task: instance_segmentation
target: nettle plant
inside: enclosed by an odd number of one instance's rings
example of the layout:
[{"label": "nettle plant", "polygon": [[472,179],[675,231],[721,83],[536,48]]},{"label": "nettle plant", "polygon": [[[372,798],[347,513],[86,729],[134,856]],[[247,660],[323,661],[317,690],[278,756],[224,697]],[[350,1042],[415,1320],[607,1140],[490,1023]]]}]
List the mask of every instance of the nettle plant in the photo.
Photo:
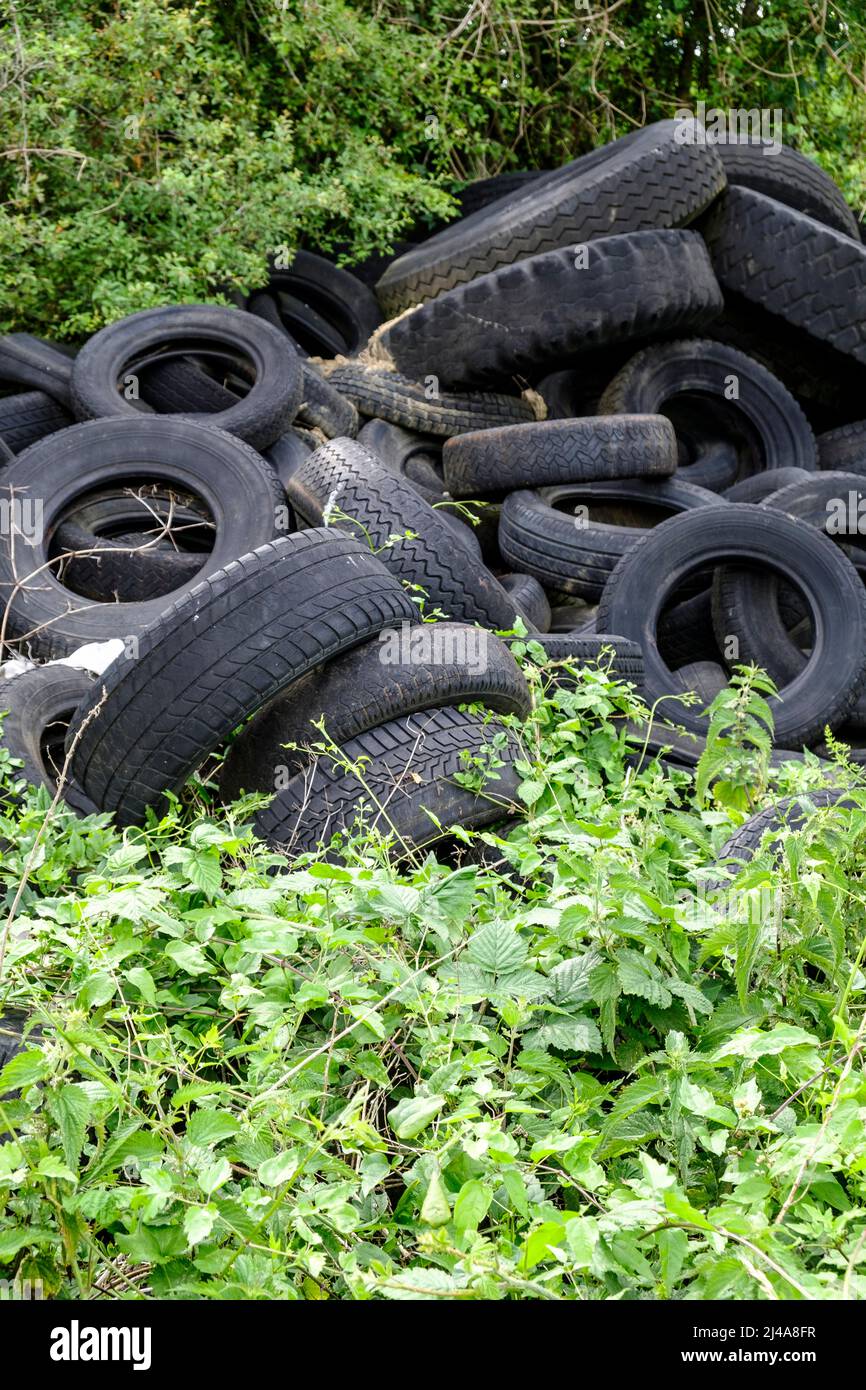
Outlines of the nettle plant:
[{"label": "nettle plant", "polygon": [[[204,781],[144,828],[118,833],[103,815],[80,820],[39,791],[25,791],[1,751],[4,921],[0,1014],[25,1020],[26,1048],[0,1071],[0,1262],[8,1279],[41,1280],[46,1296],[437,1299],[834,1298],[866,1294],[866,1180],[863,1155],[864,811],[855,788],[848,808],[816,812],[796,835],[784,832],[778,862],[768,847],[734,881],[741,898],[700,892],[741,809],[657,762],[636,773],[623,726],[648,712],[603,666],[572,673],[571,687],[549,685],[540,650],[529,638],[516,645],[537,695],[534,715],[521,726],[524,817],[508,834],[485,831],[447,862],[428,852],[391,864],[382,839],[356,833],[338,853],[289,862],[250,837],[249,800],[223,810]],[[743,709],[763,718],[758,678],[745,671],[711,711],[711,726]],[[774,891],[770,918],[725,909],[765,883]]]}]

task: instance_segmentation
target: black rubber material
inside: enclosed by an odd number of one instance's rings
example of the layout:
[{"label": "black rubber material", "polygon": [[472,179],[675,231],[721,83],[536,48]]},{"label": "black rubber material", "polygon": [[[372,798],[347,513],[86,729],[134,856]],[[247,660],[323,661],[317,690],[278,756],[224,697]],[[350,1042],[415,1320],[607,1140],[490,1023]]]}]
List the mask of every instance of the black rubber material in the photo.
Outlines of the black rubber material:
[{"label": "black rubber material", "polygon": [[315,355],[323,355],[319,349],[325,346],[318,325],[323,321],[340,343],[339,353],[351,354],[362,348],[381,321],[381,313],[373,292],[351,272],[312,252],[298,250],[287,269],[271,268],[267,290],[256,292],[273,298],[281,293],[288,295],[310,311],[307,317],[289,313],[288,332],[299,339],[303,348]]},{"label": "black rubber material", "polygon": [[364,545],[334,530],[309,530],[265,544],[211,575],[163,612],[142,634],[137,660],[117,659],[96,685],[93,700],[83,703],[69,732],[69,743],[101,699],[102,708],[83,732],[73,758],[72,771],[78,787],[101,809],[115,812],[120,824],[136,823],[169,792],[178,790],[206,755],[246,719],[310,669],[373,636],[386,626],[415,619],[416,609],[402,589]]},{"label": "black rubber material", "polygon": [[[0,1013],[0,1070],[29,1044],[37,1045],[42,1033],[38,1026],[30,1030],[26,1044],[23,1035],[29,1017],[21,1011],[11,1009]],[[0,1099],[6,1099],[9,1093],[0,1093]],[[0,1133],[0,1139],[10,1138],[10,1135]]]},{"label": "black rubber material", "polygon": [[93,677],[84,671],[60,664],[38,666],[0,683],[0,711],[8,711],[2,723],[2,741],[8,753],[24,765],[13,773],[33,786],[45,785],[54,793],[64,762],[64,744],[67,727],[77,707],[89,694],[93,685]]},{"label": "black rubber material", "polygon": [[140,636],[166,607],[162,597],[126,604],[89,602],[62,584],[48,564],[55,530],[69,509],[96,491],[158,483],[198,499],[215,524],[214,544],[200,571],[189,579],[186,589],[279,533],[286,498],[272,469],[252,448],[231,434],[176,417],[138,416],[84,422],[41,440],[15,459],[0,476],[0,499],[32,496],[43,501],[43,530],[32,547],[20,540],[0,548],[0,600],[6,610],[6,635],[45,657],[65,656],[84,642]]},{"label": "black rubber material", "polygon": [[859,237],[857,221],[844,196],[832,179],[818,164],[784,143],[780,149],[770,148],[758,141],[744,140],[722,141],[715,144],[729,185],[743,186],[778,200],[851,237]]},{"label": "black rubber material", "polygon": [[861,804],[860,800],[852,796],[852,790],[840,787],[828,787],[785,798],[750,817],[733,833],[721,848],[717,862],[722,866],[731,860],[747,863],[758,853],[768,832],[777,832],[768,845],[775,850],[780,842],[782,832],[787,825],[795,830],[801,828],[815,811],[837,805],[854,807]]},{"label": "black rubber material", "polygon": [[407,479],[431,503],[442,500],[445,496],[441,459],[442,453],[442,439],[435,436],[417,433],[385,420],[375,418],[367,420],[357,435],[358,441],[373,453],[382,464]]},{"label": "black rubber material", "polygon": [[296,421],[298,425],[321,430],[327,438],[357,436],[360,423],[357,409],[345,395],[341,395],[313,365],[304,362],[303,367],[302,398],[297,412]]},{"label": "black rubber material", "polygon": [[499,575],[499,581],[505,591],[510,596],[527,627],[540,633],[545,633],[550,629],[551,615],[550,604],[542,586],[533,576],[517,573]]},{"label": "black rubber material", "polygon": [[70,511],[57,530],[51,545],[52,553],[71,555],[54,572],[65,586],[84,596],[100,602],[137,602],[176,590],[199,575],[206,554],[213,548],[214,525],[202,510],[187,505],[164,489],[144,489],[136,496],[109,492],[91,499]]},{"label": "black rubber material", "polygon": [[[597,602],[616,563],[644,536],[657,517],[695,508],[724,505],[716,495],[675,478],[656,483],[645,480],[619,480],[606,483],[587,483],[540,490],[511,492],[502,508],[498,541],[503,555],[515,569],[535,576],[548,590]],[[576,507],[588,508],[588,519],[573,512]],[[554,503],[571,507],[572,513],[555,508]]]},{"label": "black rubber material", "polygon": [[40,389],[0,397],[0,438],[13,455],[20,453],[32,443],[73,423],[72,415],[51,396]]},{"label": "black rubber material", "polygon": [[415,431],[441,437],[447,437],[470,431],[534,420],[537,414],[532,404],[521,396],[486,393],[447,394],[439,391],[434,383],[420,384],[394,372],[357,364],[341,364],[327,374],[329,383],[354,403],[363,415],[379,418]]},{"label": "black rubber material", "polygon": [[684,665],[673,672],[672,689],[685,693],[690,692],[697,694],[700,700],[700,707],[706,708],[720,691],[726,688],[728,681],[728,672],[720,665],[711,661],[697,661]]},{"label": "black rubber material", "polygon": [[552,684],[568,688],[575,684],[568,672],[556,664],[566,662],[578,669],[585,667],[599,667],[609,671],[612,677],[631,683],[641,690],[643,685],[644,673],[643,655],[639,644],[616,635],[595,633],[581,635],[573,634],[531,634],[527,640],[542,647],[551,666],[545,669],[547,677]]},{"label": "black rubber material", "polygon": [[[671,690],[671,673],[659,652],[655,635],[659,615],[667,600],[688,574],[723,564],[768,565],[806,592],[817,630],[812,656],[796,679],[768,701],[774,713],[776,742],[783,747],[799,747],[819,738],[825,725],[842,724],[866,681],[866,593],[855,568],[826,537],[807,523],[768,508],[741,503],[726,503],[723,517],[717,508],[699,508],[664,522],[626,554],[611,575],[599,607],[598,626],[621,632],[642,644],[646,665],[646,698],[650,704]],[[684,707],[677,718],[685,727],[703,731],[702,716]]]},{"label": "black rubber material", "polygon": [[[248,394],[251,382],[242,362],[237,365],[241,376],[233,375],[229,362],[227,376],[241,389],[231,389],[227,382],[216,379],[205,370],[206,360],[200,365],[193,359],[179,358],[147,368],[142,374],[142,398],[159,411],[213,414],[231,409],[238,400]],[[302,362],[301,400],[295,417],[297,426],[321,430],[325,437],[340,435],[356,436],[359,422],[355,407],[328,384],[320,371],[308,362]]]},{"label": "black rubber material", "polygon": [[[454,623],[438,623],[383,630],[375,640],[331,660],[291,685],[242,730],[229,750],[219,777],[222,795],[231,799],[246,791],[273,791],[278,785],[277,775],[294,774],[310,760],[308,745],[324,741],[343,747],[349,740],[388,721],[434,707],[480,703],[501,714],[527,715],[531,704],[529,690],[520,669],[504,643],[492,633]],[[324,719],[325,735],[313,724]],[[286,748],[286,744],[300,744],[298,749]]]},{"label": "black rubber material", "polygon": [[503,199],[513,199],[515,194],[524,192],[528,186],[544,174],[553,171],[523,170],[505,172],[472,182],[460,190],[456,195],[464,218]]},{"label": "black rubber material", "polygon": [[781,319],[801,329],[818,341],[866,365],[866,246],[773,199],[744,188],[730,188],[709,216],[704,231],[722,288],[752,300]]},{"label": "black rubber material", "polygon": [[[285,847],[287,853],[297,855],[327,844],[336,832],[350,832],[366,806],[365,824],[395,839],[397,857],[440,840],[454,824],[469,830],[497,822],[519,807],[516,792],[521,779],[513,764],[519,753],[516,740],[511,735],[496,755],[503,765],[495,767],[481,792],[461,786],[454,778],[468,770],[471,757],[481,758],[502,726],[495,720],[450,708],[410,715],[390,722],[346,742],[338,764],[322,756],[308,771],[298,774],[254,820],[255,832],[268,843]],[[363,759],[361,775],[346,770],[345,762],[356,764]]]},{"label": "black rubber material", "polygon": [[50,344],[27,333],[12,333],[0,338],[0,381],[44,392],[65,408],[71,408],[71,388],[72,362],[68,355]]},{"label": "black rubber material", "polygon": [[523,488],[612,479],[671,476],[677,469],[676,439],[672,425],[659,414],[638,413],[630,415],[536,422],[464,434],[447,441],[442,454],[445,485],[454,497],[468,497]]},{"label": "black rubber material", "polygon": [[532,380],[565,361],[603,347],[642,340],[659,334],[689,332],[705,326],[722,310],[722,296],[702,239],[694,232],[669,230],[608,237],[587,246],[587,267],[576,270],[573,249],[554,250],[485,275],[398,319],[378,335],[370,351],[388,354],[398,370],[419,381],[432,374],[445,386],[504,382],[516,375]]},{"label": "black rubber material", "polygon": [[[807,658],[789,631],[782,606],[779,579],[772,571],[723,566],[716,572],[714,591],[714,623],[717,632],[734,634],[739,642],[740,659],[762,665],[779,687],[789,683],[804,668]],[[782,512],[806,522],[827,534],[837,546],[846,546],[853,538],[846,532],[833,533],[830,528],[832,503],[842,503],[845,525],[852,518],[857,525],[859,502],[866,516],[866,479],[856,474],[819,472],[773,493],[765,499],[761,508]],[[866,536],[858,531],[854,536],[851,554],[859,552],[861,563],[866,564]],[[853,496],[853,517],[849,517],[849,499]]]},{"label": "black rubber material", "polygon": [[198,347],[203,353],[217,348],[251,363],[255,378],[247,394],[223,411],[205,414],[206,423],[230,432],[261,449],[273,442],[292,423],[301,399],[302,376],[300,360],[284,336],[262,320],[238,310],[200,305],[178,305],[135,313],[100,330],[81,348],[72,366],[72,394],[74,411],[80,419],[114,417],[133,419],[148,407],[144,400],[126,399],[122,384],[161,359],[187,355]]},{"label": "black rubber material", "polygon": [[712,145],[683,143],[680,124],[673,120],[658,122],[593,151],[529,183],[524,193],[470,215],[390,264],[377,286],[378,299],[389,316],[528,257],[615,234],[681,226],[700,214],[725,186],[724,170]]},{"label": "black rubber material", "polygon": [[817,439],[819,466],[822,470],[842,471],[866,474],[866,421],[855,421],[820,434]]},{"label": "black rubber material", "polygon": [[305,459],[288,483],[288,498],[297,513],[314,526],[322,523],[327,509],[343,513],[330,523],[352,532],[375,550],[391,574],[426,593],[430,609],[439,608],[445,617],[504,630],[512,628],[516,609],[500,585],[444,517],[426,503],[411,485],[381,466],[372,454],[354,440],[334,440]]},{"label": "black rubber material", "polygon": [[[607,387],[598,408],[601,414],[663,414],[688,432],[691,414],[706,414],[712,401],[714,421],[721,435],[736,446],[741,475],[792,465],[813,471],[818,467],[814,435],[799,405],[782,383],[754,359],[724,344],[703,338],[653,345],[634,356]],[[736,387],[737,399],[727,398]]]},{"label": "black rubber material", "polygon": [[739,481],[724,491],[728,501],[760,503],[782,488],[787,488],[790,484],[804,481],[810,477],[809,471],[798,467],[782,467],[754,474]]},{"label": "black rubber material", "polygon": [[305,458],[325,441],[311,438],[296,427],[292,427],[278,438],[262,455],[274,469],[284,490],[296,469]]},{"label": "black rubber material", "polygon": [[554,634],[577,635],[582,632],[592,633],[594,629],[594,622],[596,611],[596,607],[579,600],[573,603],[565,605],[561,604],[552,606],[550,631]]}]

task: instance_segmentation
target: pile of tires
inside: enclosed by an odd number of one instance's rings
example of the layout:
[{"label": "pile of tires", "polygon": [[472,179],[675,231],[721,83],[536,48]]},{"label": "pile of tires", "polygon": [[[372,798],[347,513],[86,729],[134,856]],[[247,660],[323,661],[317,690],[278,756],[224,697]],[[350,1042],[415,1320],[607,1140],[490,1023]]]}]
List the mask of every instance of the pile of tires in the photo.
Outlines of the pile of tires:
[{"label": "pile of tires", "polygon": [[[408,850],[447,837],[448,827],[492,825],[514,813],[519,751],[514,727],[497,716],[527,714],[530,690],[500,634],[527,630],[556,661],[587,662],[612,649],[615,670],[641,687],[649,703],[695,690],[699,701],[676,709],[677,723],[700,735],[704,709],[739,662],[765,667],[781,692],[772,703],[781,748],[818,747],[830,728],[857,746],[866,723],[866,547],[859,528],[866,461],[866,250],[840,190],[796,150],[708,144],[699,126],[659,122],[555,170],[488,181],[464,193],[462,218],[380,266],[376,286],[308,249],[269,270],[268,283],[235,308],[167,306],[116,321],[71,352],[19,333],[0,340],[0,573],[4,653],[29,657],[30,668],[3,683],[6,741],[28,781],[56,784],[79,811],[109,811],[125,826],[158,812],[213,751],[224,751],[219,785],[226,800],[248,792],[272,797],[255,815],[258,834],[293,853],[315,848],[363,819]],[[76,654],[110,641],[113,659],[95,681]]]}]

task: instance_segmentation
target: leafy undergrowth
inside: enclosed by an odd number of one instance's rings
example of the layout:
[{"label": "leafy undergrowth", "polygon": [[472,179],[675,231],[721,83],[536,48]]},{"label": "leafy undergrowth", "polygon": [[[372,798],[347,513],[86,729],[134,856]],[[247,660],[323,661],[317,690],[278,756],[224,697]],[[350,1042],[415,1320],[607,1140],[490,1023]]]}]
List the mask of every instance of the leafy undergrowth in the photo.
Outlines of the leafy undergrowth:
[{"label": "leafy undergrowth", "polygon": [[[0,1013],[23,1009],[31,1021],[27,1047],[0,1075],[0,1275],[41,1281],[48,1297],[345,1299],[828,1299],[866,1295],[866,1082],[862,1065],[865,809],[816,811],[802,833],[786,835],[779,865],[767,849],[712,906],[720,845],[769,789],[761,678],[746,670],[717,701],[698,799],[690,777],[654,764],[636,773],[623,725],[643,707],[603,670],[581,673],[575,689],[540,692],[536,714],[520,725],[527,818],[503,839],[486,832],[440,862],[430,853],[391,868],[382,841],[358,834],[338,855],[289,865],[249,836],[250,799],[224,812],[206,783],[149,828],[118,833],[104,816],[81,820],[32,791],[0,817],[6,911]],[[783,790],[821,785],[823,771],[815,760],[787,765]],[[841,754],[833,776],[857,782]],[[16,776],[0,747],[7,792]]]}]

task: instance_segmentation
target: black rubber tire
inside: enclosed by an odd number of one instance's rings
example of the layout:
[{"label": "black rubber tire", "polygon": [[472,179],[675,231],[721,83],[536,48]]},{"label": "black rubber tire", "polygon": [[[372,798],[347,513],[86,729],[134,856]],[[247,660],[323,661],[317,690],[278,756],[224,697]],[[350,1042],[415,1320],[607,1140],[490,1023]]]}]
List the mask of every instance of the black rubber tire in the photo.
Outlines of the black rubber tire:
[{"label": "black rubber tire", "polygon": [[[455,776],[466,772],[471,757],[480,757],[502,727],[497,721],[452,708],[417,713],[392,721],[346,742],[338,764],[324,756],[309,769],[297,775],[255,819],[254,829],[261,838],[295,856],[327,844],[336,832],[351,832],[364,803],[370,809],[365,823],[397,839],[396,856],[401,857],[445,837],[452,824],[471,829],[497,822],[519,807],[516,791],[522,779],[513,766],[519,754],[517,741],[510,735],[497,754],[503,765],[495,769],[481,793],[456,783]],[[345,769],[345,761],[355,764],[363,759],[362,778]]]},{"label": "black rubber tire", "polygon": [[51,548],[53,552],[71,554],[55,572],[66,588],[98,602],[138,602],[175,591],[198,576],[215,537],[213,524],[202,512],[181,505],[163,491],[154,495],[145,495],[143,499],[115,493],[98,496],[71,511],[57,529]]},{"label": "black rubber tire", "polygon": [[[741,475],[792,465],[811,471],[817,469],[816,441],[803,411],[781,382],[752,358],[727,345],[707,339],[694,339],[653,345],[634,356],[608,386],[598,408],[601,414],[664,414],[678,427],[678,406],[682,398],[705,413],[712,399],[716,423],[738,451]],[[735,401],[726,397],[734,377],[739,396]]]},{"label": "black rubber tire", "polygon": [[474,181],[460,190],[456,195],[461,211],[461,216],[465,218],[504,199],[512,200],[515,194],[525,192],[528,186],[546,173],[554,171],[523,170],[505,172]]},{"label": "black rubber tire", "polygon": [[[682,480],[721,494],[734,483],[740,470],[740,460],[737,450],[730,442],[723,440],[707,441],[702,438],[695,447],[693,461],[679,466],[677,472]],[[682,448],[682,438],[679,442]]]},{"label": "black rubber tire", "polygon": [[527,640],[542,647],[551,666],[545,672],[550,683],[568,688],[575,684],[566,670],[559,668],[558,663],[567,662],[578,669],[599,666],[609,671],[612,677],[635,685],[638,690],[642,690],[644,675],[643,654],[639,644],[616,635],[606,634],[531,634]]},{"label": "black rubber tire", "polygon": [[291,425],[301,399],[302,377],[301,362],[283,335],[264,322],[239,310],[201,305],[180,305],[139,312],[113,323],[96,333],[79,352],[72,366],[72,394],[74,411],[80,419],[112,417],[135,419],[147,405],[141,400],[128,400],[118,389],[118,383],[154,362],[155,356],[189,355],[197,343],[203,352],[214,345],[252,363],[256,378],[247,395],[239,398],[227,410],[205,414],[205,423],[232,433],[261,449],[270,444]]},{"label": "black rubber tire", "polygon": [[[293,297],[322,319],[344,344],[341,351],[350,355],[361,349],[383,319],[375,295],[357,276],[313,252],[297,250],[287,269],[271,267],[267,291],[272,296],[284,293]],[[321,355],[316,347],[313,355]]]},{"label": "black rubber tire", "polygon": [[331,385],[318,369],[307,363],[303,363],[302,399],[295,419],[298,425],[320,430],[328,438],[357,436],[360,424],[358,412],[354,404]]},{"label": "black rubber tire", "polygon": [[725,490],[725,497],[730,501],[760,503],[776,492],[794,483],[802,482],[810,477],[810,471],[797,467],[782,467],[757,473],[740,480]]},{"label": "black rubber tire", "polygon": [[[233,742],[220,771],[221,795],[232,799],[244,792],[274,791],[280,777],[293,775],[310,761],[309,745],[326,740],[342,748],[348,741],[380,725],[431,708],[479,703],[500,714],[527,715],[532,702],[524,676],[505,644],[491,632],[452,623],[436,623],[379,632],[378,639],[339,656],[295,682],[251,721]],[[397,660],[384,662],[389,641],[399,650]],[[325,736],[313,725],[324,718]],[[484,669],[472,670],[482,659]]]},{"label": "black rubber tire", "polygon": [[[28,1021],[28,1015],[22,1011],[9,1009],[0,1014],[0,1070],[26,1047],[32,1044],[37,1045],[42,1035],[42,1030],[37,1026],[30,1030],[26,1044],[24,1040],[24,1030]],[[0,1133],[0,1139],[4,1140],[13,1137],[7,1133]],[[9,1092],[0,1093],[0,1100],[8,1098]]]},{"label": "black rubber tire", "polygon": [[175,417],[137,416],[85,422],[43,439],[15,459],[0,476],[0,499],[30,494],[44,500],[42,534],[33,545],[0,546],[0,600],[7,611],[6,635],[46,658],[65,656],[85,642],[139,637],[167,606],[163,597],[127,604],[88,602],[60,583],[48,564],[55,530],[67,511],[94,491],[147,481],[160,483],[198,498],[215,523],[214,547],[181,594],[237,557],[279,534],[286,500],[275,473],[253,449],[231,434]]},{"label": "black rubber tire", "polygon": [[852,472],[866,475],[866,421],[855,421],[820,434],[817,439],[819,466],[822,470]]},{"label": "black rubber tire", "polygon": [[672,690],[699,695],[700,708],[705,708],[711,704],[716,695],[728,686],[728,673],[722,666],[714,662],[701,660],[684,665],[673,672]]},{"label": "black rubber tire", "polygon": [[[142,374],[141,392],[144,400],[161,413],[178,412],[214,414],[228,410],[248,394],[251,381],[242,377],[243,389],[237,390],[216,379],[194,360],[181,358],[149,367]],[[331,387],[317,368],[305,361],[301,365],[302,378],[301,399],[294,419],[298,426],[321,430],[326,438],[342,435],[355,436],[359,427],[358,415],[353,404]],[[229,362],[227,375],[231,376],[231,366]]]},{"label": "black rubber tire", "polygon": [[544,633],[550,630],[551,608],[543,587],[533,576],[517,573],[499,575],[499,581],[505,591],[511,598],[529,630]]},{"label": "black rubber tire", "polygon": [[[515,569],[535,576],[548,591],[597,602],[616,563],[647,534],[646,526],[613,523],[596,517],[605,515],[604,503],[612,504],[628,519],[631,505],[671,513],[721,504],[717,495],[673,478],[656,483],[643,480],[617,480],[606,483],[588,483],[540,490],[511,492],[502,508],[498,541],[503,556]],[[578,526],[577,517],[556,509],[553,504],[567,499],[569,503],[590,508],[588,523]]]},{"label": "black rubber tire", "polygon": [[677,121],[660,121],[593,151],[529,183],[525,192],[466,217],[391,264],[377,285],[377,296],[389,317],[493,271],[537,254],[616,234],[682,226],[700,214],[726,185],[719,155],[711,145],[683,143]]},{"label": "black rubber tire", "polygon": [[[429,604],[451,619],[509,631],[513,624],[516,609],[507,594],[444,517],[426,503],[411,485],[381,466],[375,456],[354,440],[338,440],[329,442],[305,460],[289,481],[288,496],[294,510],[310,524],[320,525],[327,507],[345,514],[333,523],[357,534],[380,555],[382,562],[395,577],[426,592]],[[412,537],[391,541],[394,536],[402,537],[408,531]]]},{"label": "black rubber tire", "polygon": [[[790,583],[807,591],[821,636],[806,667],[792,684],[768,701],[774,713],[776,742],[783,747],[799,747],[820,737],[825,725],[842,724],[866,681],[866,592],[854,567],[827,538],[809,524],[772,509],[740,503],[724,503],[724,516],[716,508],[700,508],[664,522],[625,555],[610,577],[599,607],[598,626],[618,631],[642,644],[646,665],[646,697],[649,704],[671,691],[671,672],[660,656],[655,636],[659,612],[688,573],[724,564],[771,565]],[[677,719],[688,729],[703,731],[702,715],[683,707]]]},{"label": "black rubber tire", "polygon": [[860,802],[849,788],[830,787],[825,789],[818,789],[787,797],[748,818],[728,839],[720,850],[717,863],[722,867],[731,859],[745,864],[751,861],[760,850],[767,831],[779,832],[770,844],[773,849],[778,847],[783,829],[787,826],[796,829],[801,828],[814,811],[837,805],[858,806]]},{"label": "black rubber tire", "polygon": [[85,671],[59,664],[38,666],[0,683],[0,711],[8,711],[2,723],[2,741],[8,753],[24,765],[12,774],[33,786],[46,786],[54,794],[64,760],[64,740],[69,723],[78,705],[89,696],[94,678]]},{"label": "black rubber tire", "polygon": [[783,321],[754,301],[726,289],[724,313],[712,324],[712,337],[745,351],[772,371],[795,396],[806,413],[815,432],[827,431],[843,423],[858,420],[863,413],[864,373],[862,364],[809,334],[805,329]]},{"label": "black rubber tire", "polygon": [[668,607],[660,616],[656,632],[659,651],[666,665],[675,673],[684,666],[697,662],[717,664],[723,659],[717,644],[713,627],[712,586],[711,581],[707,587],[701,588],[698,593],[680,599]]},{"label": "black rubber tire", "polygon": [[768,197],[746,188],[731,187],[709,217],[704,229],[717,275],[724,289],[753,301],[785,322],[802,329],[819,343],[828,345],[862,364],[866,364],[866,245]]},{"label": "black rubber tire", "polygon": [[384,419],[368,419],[358,433],[357,439],[385,466],[410,482],[430,504],[444,500],[446,496],[441,464],[442,440],[434,436],[416,433]]},{"label": "black rubber tire", "polygon": [[550,630],[551,634],[571,635],[592,634],[594,630],[596,607],[579,600],[573,603],[565,605],[561,604],[552,606]]},{"label": "black rubber tire", "polygon": [[325,441],[311,438],[302,430],[292,427],[278,438],[263,453],[263,457],[274,469],[283,488],[287,487],[290,478],[304,459]]},{"label": "black rubber tire", "polygon": [[856,217],[835,182],[817,163],[785,144],[765,154],[767,146],[758,141],[744,139],[717,143],[716,147],[729,185],[746,187],[777,200],[850,237],[859,237]]},{"label": "black rubber tire", "polygon": [[[713,599],[715,631],[737,636],[740,660],[760,664],[780,687],[793,681],[806,664],[807,658],[789,631],[790,620],[780,602],[782,595],[777,577],[770,571],[721,566],[716,572]],[[800,519],[828,535],[838,547],[845,546],[850,538],[846,534],[832,535],[828,528],[830,501],[839,499],[846,503],[850,490],[866,503],[866,480],[856,474],[818,472],[769,495],[761,505],[761,510],[772,509]],[[860,553],[861,563],[866,563],[866,536],[858,535],[858,543],[852,548]],[[798,593],[793,596],[797,608],[802,609],[802,599]]]},{"label": "black rubber tire", "polygon": [[395,372],[356,364],[342,364],[328,373],[328,380],[338,391],[352,401],[363,415],[383,419],[407,429],[440,437],[448,437],[466,432],[534,420],[537,412],[529,401],[520,396],[485,393],[448,394],[439,392],[428,398],[424,386]]},{"label": "black rubber tire", "polygon": [[463,434],[446,442],[442,455],[445,485],[454,497],[472,497],[492,493],[585,481],[601,481],[610,479],[670,477],[677,469],[676,439],[672,425],[661,414],[634,414],[545,421]]},{"label": "black rubber tire", "polygon": [[608,237],[589,245],[587,268],[575,269],[573,249],[551,251],[485,275],[396,320],[378,334],[370,351],[386,355],[399,371],[419,381],[432,374],[446,387],[505,382],[517,375],[530,380],[569,360],[603,347],[705,327],[722,309],[722,296],[702,239],[694,232],[669,230]]},{"label": "black rubber tire", "polygon": [[71,389],[72,361],[66,353],[29,333],[11,333],[0,338],[0,381],[44,392],[66,409],[71,407]]},{"label": "black rubber tire", "polygon": [[[208,754],[249,716],[312,668],[375,635],[385,626],[415,619],[415,606],[366,546],[333,530],[308,530],[266,544],[210,575],[167,609],[142,633],[137,660],[117,659],[97,683],[93,698],[82,704],[68,734],[68,747],[80,731],[71,769],[78,788],[100,809],[115,812],[119,825],[142,822],[149,807],[159,807],[166,792],[177,791]],[[101,708],[85,729],[84,722],[102,701]]]},{"label": "black rubber tire", "polygon": [[13,455],[21,452],[31,444],[73,423],[72,415],[52,397],[40,389],[6,396],[0,398],[0,438]]}]

